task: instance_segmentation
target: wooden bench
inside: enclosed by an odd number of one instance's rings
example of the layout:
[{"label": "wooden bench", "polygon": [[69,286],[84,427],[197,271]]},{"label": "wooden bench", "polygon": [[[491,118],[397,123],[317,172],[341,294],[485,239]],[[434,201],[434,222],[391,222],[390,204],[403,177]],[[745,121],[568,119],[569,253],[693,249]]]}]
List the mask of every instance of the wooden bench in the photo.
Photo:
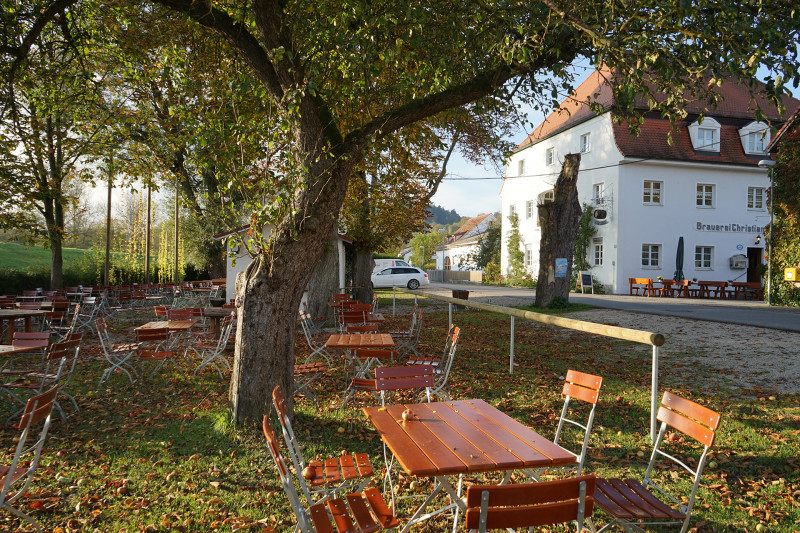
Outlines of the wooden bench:
[{"label": "wooden bench", "polygon": [[732,282],[731,285],[733,287],[734,291],[732,298],[737,300],[741,294],[745,300],[763,300],[764,298],[763,285],[759,282]]},{"label": "wooden bench", "polygon": [[715,298],[722,299],[727,298],[727,293],[726,289],[729,284],[725,281],[698,281],[699,291],[698,297],[703,298]]},{"label": "wooden bench", "polygon": [[634,295],[651,296],[654,294],[653,283],[652,279],[648,278],[629,278],[630,291],[630,295]]}]

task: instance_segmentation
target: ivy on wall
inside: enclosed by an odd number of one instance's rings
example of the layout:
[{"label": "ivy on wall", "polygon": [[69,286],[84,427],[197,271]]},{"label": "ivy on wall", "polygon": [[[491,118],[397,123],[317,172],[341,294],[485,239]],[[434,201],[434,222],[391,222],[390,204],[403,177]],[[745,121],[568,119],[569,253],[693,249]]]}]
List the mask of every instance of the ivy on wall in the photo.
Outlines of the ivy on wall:
[{"label": "ivy on wall", "polygon": [[768,201],[772,202],[774,197],[773,215],[774,219],[773,226],[765,232],[772,245],[772,303],[783,305],[800,306],[800,290],[791,283],[784,280],[784,267],[800,267],[800,124],[796,121],[791,130],[786,132],[781,140],[773,177],[773,190]]}]

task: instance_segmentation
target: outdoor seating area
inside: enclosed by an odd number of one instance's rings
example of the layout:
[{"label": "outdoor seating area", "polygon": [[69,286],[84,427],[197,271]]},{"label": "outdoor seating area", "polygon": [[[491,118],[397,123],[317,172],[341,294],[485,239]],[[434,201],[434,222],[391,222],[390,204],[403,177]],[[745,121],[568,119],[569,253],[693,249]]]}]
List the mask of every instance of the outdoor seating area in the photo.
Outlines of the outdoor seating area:
[{"label": "outdoor seating area", "polygon": [[764,292],[762,284],[758,282],[719,281],[697,280],[682,280],[678,281],[671,279],[653,278],[629,278],[629,295],[635,296],[656,297],[693,298],[746,300],[763,300]]},{"label": "outdoor seating area", "polygon": [[[126,458],[119,468],[150,465],[167,494],[179,494],[180,500],[227,501],[222,486],[242,487],[235,498],[244,508],[219,516],[216,527],[201,511],[163,520],[193,530],[220,529],[226,517],[239,529],[319,531],[462,531],[533,527],[562,523],[573,529],[576,522],[588,531],[669,520],[686,529],[707,518],[707,502],[718,497],[703,488],[705,464],[719,460],[717,429],[728,422],[712,408],[716,399],[669,388],[661,395],[656,442],[650,445],[642,412],[648,399],[630,386],[646,377],[606,362],[611,352],[593,355],[599,347],[575,344],[563,358],[518,355],[519,370],[509,377],[502,353],[492,355],[483,348],[497,342],[498,317],[467,308],[454,316],[458,325],[450,324],[447,314],[423,302],[404,306],[395,317],[387,308],[370,311],[381,316],[376,332],[344,333],[334,307],[314,336],[310,314],[299,311],[293,389],[294,418],[280,386],[270,394],[271,414],[260,423],[261,444],[222,433],[207,433],[223,411],[232,352],[226,347],[235,324],[230,314],[221,318],[213,333],[200,312],[149,308],[97,313],[92,328],[67,346],[37,332],[16,332],[18,349],[38,350],[35,364],[44,359],[50,367],[33,369],[16,354],[4,380],[41,377],[30,397],[17,394],[7,411],[17,421],[27,401],[56,384],[70,394],[54,396],[53,448],[44,447],[46,473],[34,481],[44,491],[61,490],[63,503],[73,509],[77,498],[87,502],[89,512],[71,512],[74,531],[90,521],[93,494],[104,494],[121,509],[139,497],[133,481],[104,481],[83,473],[84,484],[64,491],[70,482],[55,480],[52,469],[79,468],[85,450],[97,446]],[[29,497],[19,497],[12,503],[47,530],[58,523]],[[673,456],[689,467],[684,477],[673,467],[666,476],[654,474]],[[401,350],[393,332],[406,332],[417,350]],[[102,434],[122,427],[131,439],[106,440]],[[83,437],[61,433],[67,417]],[[186,475],[181,469],[196,462],[201,471]],[[124,410],[119,420],[107,416],[118,404]],[[618,433],[626,435],[609,448],[608,438]],[[157,411],[141,412],[142,402],[155,405]],[[55,457],[55,450],[65,450],[69,461]],[[677,495],[665,484],[688,490]],[[642,511],[640,497],[653,499]],[[149,442],[139,449],[139,433]],[[653,483],[676,499],[666,498]],[[730,443],[722,445],[730,458]],[[102,530],[102,515],[94,521]]]}]

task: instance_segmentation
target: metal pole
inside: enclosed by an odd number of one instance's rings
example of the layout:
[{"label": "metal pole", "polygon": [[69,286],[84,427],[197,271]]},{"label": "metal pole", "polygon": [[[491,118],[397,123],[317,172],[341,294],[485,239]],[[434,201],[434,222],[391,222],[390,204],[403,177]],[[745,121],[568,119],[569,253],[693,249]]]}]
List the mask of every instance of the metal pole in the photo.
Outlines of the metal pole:
[{"label": "metal pole", "polygon": [[770,193],[769,197],[770,201],[770,228],[768,246],[768,266],[767,289],[767,301],[768,305],[771,305],[771,279],[772,253],[774,236],[773,213],[774,199],[773,176],[774,169],[771,166],[768,171],[770,180]]},{"label": "metal pole", "polygon": [[151,248],[150,250],[151,242],[151,186],[148,184],[147,195],[147,211],[146,232],[145,255],[145,283],[150,284],[150,256]]},{"label": "metal pole", "polygon": [[393,286],[393,296],[392,315],[393,317],[396,316],[396,286]]},{"label": "metal pole", "polygon": [[659,357],[659,347],[653,344],[652,351],[651,387],[651,415],[650,428],[651,444],[655,443],[657,432],[657,421],[658,399],[658,379]]},{"label": "metal pole", "polygon": [[513,375],[514,361],[514,348],[515,326],[515,318],[512,314],[511,318],[510,335],[510,344],[509,365],[510,363],[509,369],[509,373]]},{"label": "metal pole", "polygon": [[453,304],[449,302],[448,303],[448,312],[449,316],[448,320],[449,326],[453,326]]},{"label": "metal pole", "polygon": [[112,168],[113,164],[113,158],[109,161],[108,174],[107,208],[107,216],[106,221],[107,225],[106,230],[106,239],[105,256],[103,284],[107,286],[111,284],[109,282],[110,260],[111,232],[112,215],[111,214],[112,195],[113,181],[113,172]]},{"label": "metal pole", "polygon": [[175,217],[174,240],[175,244],[174,259],[174,283],[179,283],[179,184],[176,179],[175,202]]}]

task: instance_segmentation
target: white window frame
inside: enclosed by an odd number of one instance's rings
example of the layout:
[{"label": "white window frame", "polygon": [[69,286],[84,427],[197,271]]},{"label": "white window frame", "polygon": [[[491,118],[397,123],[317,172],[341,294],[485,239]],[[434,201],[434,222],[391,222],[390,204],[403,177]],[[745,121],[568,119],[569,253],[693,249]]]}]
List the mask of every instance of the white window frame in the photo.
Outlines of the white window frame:
[{"label": "white window frame", "polygon": [[592,203],[596,206],[602,205],[604,202],[604,191],[605,187],[604,182],[600,182],[592,185],[593,189]]},{"label": "white window frame", "polygon": [[591,132],[580,135],[580,153],[587,153],[591,151]]},{"label": "white window frame", "polygon": [[525,160],[521,158],[518,162],[518,174],[520,177],[524,176],[525,172]]},{"label": "white window frame", "polygon": [[532,247],[530,244],[526,244],[524,250],[524,266],[529,269],[532,265]]},{"label": "white window frame", "polygon": [[714,252],[714,246],[699,245],[695,247],[695,270],[713,270]]},{"label": "white window frame", "polygon": [[766,154],[766,149],[771,140],[771,132],[769,126],[763,122],[751,122],[739,130],[740,139],[742,144],[743,151],[747,154],[758,155],[762,155]]},{"label": "white window frame", "polygon": [[653,243],[643,243],[642,248],[641,267],[644,269],[661,269],[662,245]]},{"label": "white window frame", "polygon": [[[720,152],[720,136],[721,124],[711,117],[704,117],[702,123],[698,120],[688,126],[691,141],[694,149],[701,152]],[[701,138],[701,130],[711,136],[710,143],[707,139]]]},{"label": "white window frame", "polygon": [[766,190],[764,187],[754,187],[748,186],[747,199],[747,209],[750,210],[764,211],[766,208],[765,200]]},{"label": "white window frame", "polygon": [[696,208],[711,208],[715,207],[715,184],[699,183],[696,186]]},{"label": "white window frame", "polygon": [[514,216],[517,212],[516,208],[516,204],[511,204],[509,207],[509,216]]},{"label": "white window frame", "polygon": [[[643,195],[642,199],[644,205],[663,205],[664,182],[659,180],[644,180],[643,185]],[[652,200],[656,195],[656,188],[658,199],[656,200]]]},{"label": "white window frame", "polygon": [[603,266],[603,252],[604,254],[603,237],[593,238],[592,243],[592,250],[593,266]]},{"label": "white window frame", "polygon": [[534,213],[534,202],[533,200],[530,200],[526,201],[526,219],[529,219],[533,217]]},{"label": "white window frame", "polygon": [[549,147],[551,148],[547,148],[545,156],[547,166],[551,166],[555,164],[556,157],[555,156],[555,148],[553,147]]}]

